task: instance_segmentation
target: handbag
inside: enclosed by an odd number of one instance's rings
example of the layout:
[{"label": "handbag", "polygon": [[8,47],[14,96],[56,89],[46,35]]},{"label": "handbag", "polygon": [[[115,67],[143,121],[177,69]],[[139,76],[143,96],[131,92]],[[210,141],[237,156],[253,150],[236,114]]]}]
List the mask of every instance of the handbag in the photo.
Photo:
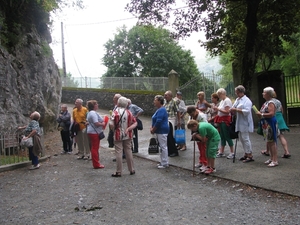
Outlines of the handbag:
[{"label": "handbag", "polygon": [[104,132],[100,132],[99,135],[99,139],[101,140],[105,138],[105,136]]},{"label": "handbag", "polygon": [[155,154],[159,153],[159,144],[156,138],[153,136],[154,137],[150,138],[148,149],[148,154]]},{"label": "handbag", "polygon": [[236,133],[235,129],[236,127],[235,123],[236,125],[236,120],[235,116],[232,116],[232,118],[231,122],[229,126],[229,135],[231,139],[237,139],[238,137],[238,132],[239,134],[238,130]]},{"label": "handbag", "polygon": [[175,138],[174,136],[176,144],[184,144],[185,142],[186,137],[185,136],[185,130],[183,129],[179,129],[175,130]]},{"label": "handbag", "polygon": [[24,136],[21,141],[20,144],[21,147],[28,147],[26,148],[31,147],[33,146],[33,141],[32,137],[27,138],[29,139],[23,139],[26,137]]},{"label": "handbag", "polygon": [[137,129],[139,130],[143,130],[143,125],[142,121],[138,118],[136,118],[137,122]]},{"label": "handbag", "polygon": [[98,135],[99,139],[101,140],[105,138],[105,136],[104,132],[100,132],[99,134],[93,125],[94,124],[89,122],[92,127],[93,127],[95,131]]}]

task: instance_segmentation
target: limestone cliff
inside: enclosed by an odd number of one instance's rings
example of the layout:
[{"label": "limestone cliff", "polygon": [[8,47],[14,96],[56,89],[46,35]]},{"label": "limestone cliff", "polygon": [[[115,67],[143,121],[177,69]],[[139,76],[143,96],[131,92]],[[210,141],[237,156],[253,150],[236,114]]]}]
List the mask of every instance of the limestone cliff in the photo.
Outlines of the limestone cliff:
[{"label": "limestone cliff", "polygon": [[61,97],[61,81],[57,66],[52,55],[52,51],[49,46],[51,39],[50,34],[46,25],[38,30],[34,25],[29,28],[24,29],[24,33],[18,33],[18,41],[16,45],[9,48],[0,44],[0,127],[1,131],[28,124],[30,114],[34,111],[40,112],[41,116],[40,124],[44,127],[44,131],[54,128],[57,124],[55,120],[58,110]]}]

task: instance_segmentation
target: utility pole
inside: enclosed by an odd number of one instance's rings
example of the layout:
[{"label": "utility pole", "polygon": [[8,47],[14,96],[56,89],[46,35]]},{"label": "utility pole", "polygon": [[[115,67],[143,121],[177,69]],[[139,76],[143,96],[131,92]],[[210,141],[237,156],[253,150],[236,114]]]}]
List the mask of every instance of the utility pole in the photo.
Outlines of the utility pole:
[{"label": "utility pole", "polygon": [[63,25],[63,22],[61,22],[61,34],[62,50],[62,56],[63,76],[66,82],[66,69],[65,56],[64,41]]}]

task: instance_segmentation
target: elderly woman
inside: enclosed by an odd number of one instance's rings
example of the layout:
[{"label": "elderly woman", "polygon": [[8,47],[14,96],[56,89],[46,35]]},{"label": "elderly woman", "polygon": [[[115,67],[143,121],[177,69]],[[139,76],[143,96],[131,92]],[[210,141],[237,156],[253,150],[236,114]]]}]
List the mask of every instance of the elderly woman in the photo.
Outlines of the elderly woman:
[{"label": "elderly woman", "polygon": [[117,168],[116,172],[111,177],[121,177],[122,171],[122,153],[124,149],[128,168],[129,172],[130,170],[130,175],[134,175],[135,171],[133,162],[132,149],[131,151],[132,146],[133,130],[137,125],[136,119],[132,114],[127,108],[128,104],[128,100],[124,97],[120,97],[117,102],[117,107],[112,113],[109,124],[110,129],[114,130],[114,140]]},{"label": "elderly woman", "polygon": [[91,154],[92,162],[94,169],[100,169],[104,168],[104,165],[100,164],[99,155],[99,147],[100,143],[99,134],[103,132],[103,128],[105,125],[105,123],[103,119],[96,111],[98,108],[98,104],[96,100],[91,100],[87,102],[87,107],[89,111],[87,118],[88,124],[87,129],[87,133],[90,140],[91,148]]},{"label": "elderly woman", "polygon": [[208,174],[206,175],[216,172],[215,166],[215,162],[216,154],[218,148],[218,144],[220,140],[220,136],[216,128],[209,123],[205,122],[199,122],[195,120],[190,120],[187,125],[187,126],[189,130],[190,128],[193,133],[192,138],[195,140],[200,140],[200,141],[205,143],[206,145],[206,152],[208,164],[206,169],[203,173]]},{"label": "elderly woman", "polygon": [[27,139],[32,137],[33,141],[33,146],[31,147],[29,147],[29,158],[32,162],[32,166],[30,169],[30,170],[39,169],[40,165],[38,159],[39,154],[42,152],[42,147],[40,139],[41,130],[39,124],[40,114],[36,111],[30,115],[30,118],[31,120],[28,126],[19,127],[18,129],[24,129],[25,135],[26,136],[22,139]]},{"label": "elderly woman", "polygon": [[215,106],[214,108],[218,113],[216,117],[214,122],[219,125],[219,131],[221,138],[221,144],[217,157],[221,157],[225,156],[224,151],[225,146],[227,141],[230,148],[230,154],[226,157],[229,159],[233,158],[234,156],[233,146],[233,142],[229,135],[229,128],[228,128],[231,121],[230,107],[231,108],[232,107],[232,103],[230,99],[226,96],[226,91],[224,88],[220,88],[216,92],[220,100],[221,100],[218,107]]},{"label": "elderly woman", "polygon": [[275,116],[276,110],[276,106],[273,97],[275,93],[273,88],[271,87],[267,87],[263,89],[263,94],[262,92],[263,97],[266,101],[262,106],[259,112],[255,113],[261,118],[260,123],[261,125],[263,130],[263,134],[267,141],[267,148],[270,152],[270,156],[271,158],[265,162],[269,167],[273,167],[278,166],[277,149],[277,142],[278,130],[277,121]]},{"label": "elderly woman", "polygon": [[161,156],[160,154],[161,161],[158,165],[158,169],[164,169],[168,167],[168,150],[167,141],[169,130],[168,114],[166,108],[162,106],[164,106],[164,97],[160,95],[156,95],[154,99],[154,105],[157,109],[155,113],[153,114],[152,119],[152,125],[150,129],[150,133],[152,134],[156,134],[160,148],[161,148]]},{"label": "elderly woman", "polygon": [[205,93],[202,91],[201,91],[197,93],[198,100],[195,105],[197,109],[204,113],[206,113],[208,108],[210,107],[210,105],[205,99]]},{"label": "elderly woman", "polygon": [[[284,155],[283,153],[282,158],[289,158],[291,157],[290,153],[288,149],[288,145],[286,140],[283,134],[284,134],[285,131],[289,131],[289,129],[285,122],[283,115],[283,110],[281,102],[277,99],[276,98],[276,94],[274,91],[275,96],[273,96],[273,98],[275,105],[276,109],[276,113],[275,115],[278,125],[279,130],[280,132],[278,137],[281,143],[284,150]],[[261,153],[267,156],[269,156],[269,149],[261,151]]]},{"label": "elderly woman", "polygon": [[236,115],[236,127],[235,132],[239,131],[238,136],[240,141],[241,141],[244,151],[244,156],[239,159],[244,162],[246,162],[244,163],[254,161],[252,153],[252,147],[249,135],[249,132],[253,132],[253,128],[252,107],[252,102],[245,94],[245,90],[244,86],[240,85],[235,88],[235,93],[237,97],[230,111],[235,117]]},{"label": "elderly woman", "polygon": [[208,122],[212,124],[213,126],[214,124],[214,120],[217,115],[218,112],[213,108],[220,106],[219,105],[219,98],[217,94],[215,93],[214,92],[211,96],[211,99],[210,108],[207,114],[208,114]]},{"label": "elderly woman", "polygon": [[[207,165],[206,148],[206,143],[196,139],[198,148],[200,154],[199,156],[199,160],[198,164],[195,165],[195,167],[199,168],[200,172],[202,173],[206,171],[208,164]],[[207,122],[206,115],[195,107],[196,106],[188,106],[187,108],[187,112],[189,115],[189,121],[191,120],[195,120],[200,123],[201,122]]]}]

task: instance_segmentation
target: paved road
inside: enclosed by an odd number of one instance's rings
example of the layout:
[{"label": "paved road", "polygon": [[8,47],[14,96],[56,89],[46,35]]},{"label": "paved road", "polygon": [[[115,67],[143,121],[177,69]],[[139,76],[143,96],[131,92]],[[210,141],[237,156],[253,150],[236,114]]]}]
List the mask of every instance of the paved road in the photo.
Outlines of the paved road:
[{"label": "paved road", "polygon": [[[267,167],[264,163],[268,158],[260,153],[263,148],[264,150],[266,144],[262,137],[254,133],[250,134],[253,147],[254,162],[246,163],[240,162],[238,159],[243,156],[244,152],[240,142],[237,142],[237,159],[234,164],[231,160],[224,158],[216,158],[216,166],[217,172],[213,176],[239,182],[253,186],[288,194],[294,195],[300,197],[300,162],[300,127],[290,127],[291,131],[285,134],[292,157],[288,159],[284,159],[280,157],[283,153],[283,149],[279,141],[278,147],[279,161],[279,166],[271,168]],[[156,161],[159,161],[159,155],[148,155],[148,145],[151,135],[149,131],[151,124],[151,118],[142,116],[141,119],[143,121],[144,129],[145,130],[139,131],[139,153],[134,155]],[[179,157],[169,158],[169,164],[182,168],[192,170],[193,164],[193,142],[187,141],[187,150],[179,152],[180,156]],[[99,113],[102,115],[108,115],[108,111],[99,109]],[[187,140],[189,140],[190,140],[190,132],[186,131]],[[108,147],[108,143],[102,142],[103,147]],[[225,149],[225,153],[229,153],[228,145]],[[196,146],[196,158],[199,156]]]}]

